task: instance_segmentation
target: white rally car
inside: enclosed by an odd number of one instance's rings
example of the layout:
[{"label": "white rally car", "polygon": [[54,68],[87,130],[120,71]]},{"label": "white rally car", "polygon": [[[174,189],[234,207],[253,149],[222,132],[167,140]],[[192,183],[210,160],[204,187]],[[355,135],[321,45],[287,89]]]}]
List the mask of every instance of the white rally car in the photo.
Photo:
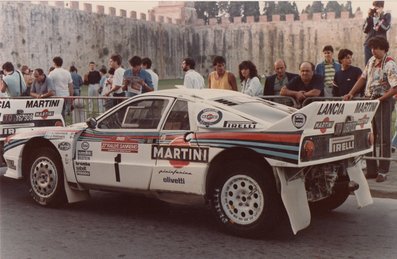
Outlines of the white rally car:
[{"label": "white rally car", "polygon": [[330,210],[342,205],[351,191],[355,192],[360,207],[370,204],[372,200],[366,180],[358,164],[360,157],[371,151],[373,144],[371,122],[379,102],[370,100],[344,102],[340,101],[314,102],[299,110],[232,91],[205,89],[201,90],[173,89],[144,94],[129,99],[94,119],[68,127],[47,129],[41,128],[30,132],[17,134],[8,139],[5,148],[5,157],[8,167],[5,176],[18,179],[26,178],[30,186],[30,192],[35,201],[44,206],[56,206],[65,202],[75,202],[89,198],[89,190],[106,190],[142,193],[168,202],[181,203],[209,202],[220,225],[224,230],[236,235],[252,237],[264,234],[276,226],[281,214],[286,210],[294,233],[308,226],[310,222],[310,210]]}]

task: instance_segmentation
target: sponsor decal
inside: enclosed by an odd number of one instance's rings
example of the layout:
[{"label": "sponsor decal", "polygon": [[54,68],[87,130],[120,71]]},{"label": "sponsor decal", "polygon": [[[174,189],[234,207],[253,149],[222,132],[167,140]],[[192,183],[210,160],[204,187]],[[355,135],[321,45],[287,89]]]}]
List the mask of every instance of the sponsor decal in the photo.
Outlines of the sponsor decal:
[{"label": "sponsor decal", "polygon": [[76,175],[86,176],[90,176],[90,170],[89,172],[90,163],[88,162],[76,162],[75,165]]},{"label": "sponsor decal", "polygon": [[334,134],[337,136],[339,136],[346,133],[349,133],[355,130],[357,125],[357,122],[355,121],[353,116],[347,116],[345,120],[345,122],[340,122],[335,124]]},{"label": "sponsor decal", "polygon": [[15,134],[16,130],[15,128],[3,128],[2,131],[2,136],[7,136]]},{"label": "sponsor decal", "polygon": [[208,127],[208,126],[216,124],[221,121],[221,120],[223,116],[222,112],[218,110],[210,108],[208,108],[199,112],[197,119],[199,123]]},{"label": "sponsor decal", "polygon": [[81,149],[86,150],[88,150],[90,146],[88,142],[87,141],[83,141],[81,144]]},{"label": "sponsor decal", "polygon": [[70,149],[71,148],[71,144],[67,142],[62,142],[58,144],[58,149],[64,151],[66,151]]},{"label": "sponsor decal", "polygon": [[192,175],[192,173],[186,171],[182,171],[175,169],[176,170],[171,170],[163,169],[165,170],[161,170],[160,169],[159,174],[164,174],[179,175]]},{"label": "sponsor decal", "polygon": [[321,104],[320,108],[317,114],[318,115],[336,115],[343,114],[344,109],[345,105],[344,103],[329,103],[325,104]]},{"label": "sponsor decal", "polygon": [[359,118],[357,122],[360,126],[362,128],[369,122],[369,118],[366,113],[363,117],[364,118]]},{"label": "sponsor decal", "polygon": [[325,133],[327,129],[332,128],[334,124],[334,121],[330,121],[329,117],[327,117],[322,120],[324,121],[319,121],[315,123],[314,128],[315,129],[319,129],[321,133]]},{"label": "sponsor decal", "polygon": [[44,109],[43,111],[39,112],[35,112],[35,117],[41,117],[42,119],[46,119],[50,116],[54,116],[54,111],[48,111],[48,109]]},{"label": "sponsor decal", "polygon": [[25,113],[21,110],[17,110],[17,113],[15,114],[4,114],[3,117],[2,122],[5,123],[14,123],[25,122],[29,122],[33,120],[33,113]]},{"label": "sponsor decal", "polygon": [[305,125],[306,121],[306,115],[301,113],[297,113],[292,115],[292,122],[294,126],[298,129],[302,128]]},{"label": "sponsor decal", "polygon": [[247,128],[251,129],[256,128],[256,122],[244,121],[224,121],[224,127],[227,128]]},{"label": "sponsor decal", "polygon": [[357,104],[354,113],[364,113],[371,112],[375,111],[377,107],[377,103],[367,102],[360,102],[358,103]]},{"label": "sponsor decal", "polygon": [[[169,160],[171,165],[176,168],[180,168],[187,165],[191,162],[197,162],[208,163],[208,156],[209,150],[208,148],[204,148],[185,146],[186,147],[180,146],[162,146],[152,145],[152,159]],[[179,160],[183,163],[178,163]]]},{"label": "sponsor decal", "polygon": [[60,100],[54,100],[49,99],[45,100],[28,100],[26,103],[26,108],[43,108],[54,107],[58,107],[60,102]]},{"label": "sponsor decal", "polygon": [[332,138],[329,140],[329,152],[332,153],[339,152],[343,151],[350,150],[354,149],[354,136],[350,135],[352,136],[346,136],[342,137]]},{"label": "sponsor decal", "polygon": [[101,151],[108,152],[129,153],[136,153],[138,152],[138,148],[139,146],[136,140],[131,141],[124,137],[114,137],[109,141],[105,141],[101,142]]},{"label": "sponsor decal", "polygon": [[177,178],[165,177],[164,179],[163,177],[163,182],[168,183],[181,184],[185,184],[185,179],[183,178]]},{"label": "sponsor decal", "polygon": [[70,133],[64,132],[46,132],[44,137],[48,139],[66,139],[66,138],[69,134]]},{"label": "sponsor decal", "polygon": [[77,155],[77,159],[80,160],[88,160],[92,159],[89,157],[92,157],[92,151],[90,150],[78,150]]},{"label": "sponsor decal", "polygon": [[8,100],[4,101],[6,100],[0,100],[0,108],[5,109],[6,108],[10,108],[10,101]]},{"label": "sponsor decal", "polygon": [[6,163],[8,168],[15,170],[16,170],[16,166],[14,160],[6,159]]}]

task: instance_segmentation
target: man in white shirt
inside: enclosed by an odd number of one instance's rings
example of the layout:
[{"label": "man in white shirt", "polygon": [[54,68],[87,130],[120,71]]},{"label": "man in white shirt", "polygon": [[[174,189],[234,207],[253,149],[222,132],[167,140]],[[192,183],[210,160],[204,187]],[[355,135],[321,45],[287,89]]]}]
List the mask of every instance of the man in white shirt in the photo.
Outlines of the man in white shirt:
[{"label": "man in white shirt", "polygon": [[[112,82],[112,85],[111,90],[104,96],[108,96],[112,94],[115,97],[125,97],[125,93],[124,93],[122,88],[123,86],[123,78],[125,70],[121,66],[122,61],[122,57],[118,54],[113,54],[110,58],[109,62],[109,66],[115,70]],[[115,99],[114,101],[114,105],[118,105],[117,104],[122,102],[124,100],[122,99]]]},{"label": "man in white shirt", "polygon": [[151,69],[152,63],[151,59],[147,58],[143,58],[142,61],[142,65],[143,69],[149,73],[151,75],[153,86],[154,91],[156,91],[158,90],[158,86],[159,78],[157,74]]},{"label": "man in white shirt", "polygon": [[205,84],[204,79],[199,73],[194,70],[195,66],[195,62],[193,59],[189,58],[185,58],[182,62],[182,68],[185,73],[184,81],[183,85],[187,88],[197,89],[201,89],[205,87]]},{"label": "man in white shirt", "polygon": [[[55,96],[66,97],[73,96],[73,81],[70,72],[62,67],[63,63],[63,59],[60,57],[54,57],[53,62],[55,69],[50,72],[48,76],[48,77],[52,79],[53,85],[53,87],[55,91]],[[70,100],[66,99],[65,100],[62,112],[62,116],[65,117],[66,110],[70,111]]]}]

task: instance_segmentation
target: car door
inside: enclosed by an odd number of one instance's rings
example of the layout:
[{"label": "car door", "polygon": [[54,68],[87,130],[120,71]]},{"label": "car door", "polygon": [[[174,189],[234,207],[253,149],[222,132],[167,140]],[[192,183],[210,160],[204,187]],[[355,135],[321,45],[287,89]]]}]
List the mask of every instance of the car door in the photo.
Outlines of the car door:
[{"label": "car door", "polygon": [[[192,108],[195,104],[191,101],[180,99],[175,102],[168,115],[160,132],[160,139],[158,144],[154,144],[152,148],[152,157],[157,160],[153,174],[150,187],[151,190],[162,190],[184,192],[199,194],[204,193],[203,184],[205,177],[204,173],[207,167],[209,151],[207,147],[202,148],[198,146],[194,139],[194,135],[196,130],[196,126],[193,117]],[[187,139],[192,141],[184,141]]]},{"label": "car door", "polygon": [[149,97],[139,97],[107,113],[98,120],[97,127],[93,129],[89,128],[83,132],[77,141],[75,161],[75,168],[76,176],[79,182],[99,186],[116,187],[126,189],[148,189],[153,167],[155,163],[151,156],[152,145],[158,142],[159,136],[159,128],[162,123],[164,115],[173,102],[173,98]]}]

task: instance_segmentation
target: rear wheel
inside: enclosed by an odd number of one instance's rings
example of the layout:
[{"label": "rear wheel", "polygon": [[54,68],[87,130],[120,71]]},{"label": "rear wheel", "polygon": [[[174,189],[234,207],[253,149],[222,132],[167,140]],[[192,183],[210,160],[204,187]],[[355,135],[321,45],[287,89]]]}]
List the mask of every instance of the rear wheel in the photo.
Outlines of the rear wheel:
[{"label": "rear wheel", "polygon": [[257,237],[262,236],[269,232],[276,224],[281,214],[281,200],[280,196],[277,192],[275,182],[272,174],[265,172],[263,167],[243,161],[235,161],[228,164],[223,172],[217,172],[222,174],[214,184],[210,201],[220,227],[227,232],[236,235],[246,237]]},{"label": "rear wheel", "polygon": [[56,152],[52,148],[44,147],[36,151],[35,153],[29,161],[28,168],[29,175],[28,176],[28,182],[30,189],[30,193],[33,199],[42,206],[47,206],[54,207],[62,205],[66,202],[66,193],[65,195],[63,172],[61,161]]},{"label": "rear wheel", "polygon": [[313,213],[323,213],[331,211],[337,208],[343,204],[349,196],[350,192],[347,187],[349,180],[350,179],[346,176],[341,176],[337,181],[334,187],[333,188],[333,193],[328,197],[324,199],[314,202],[310,202],[309,204],[310,208]]}]

